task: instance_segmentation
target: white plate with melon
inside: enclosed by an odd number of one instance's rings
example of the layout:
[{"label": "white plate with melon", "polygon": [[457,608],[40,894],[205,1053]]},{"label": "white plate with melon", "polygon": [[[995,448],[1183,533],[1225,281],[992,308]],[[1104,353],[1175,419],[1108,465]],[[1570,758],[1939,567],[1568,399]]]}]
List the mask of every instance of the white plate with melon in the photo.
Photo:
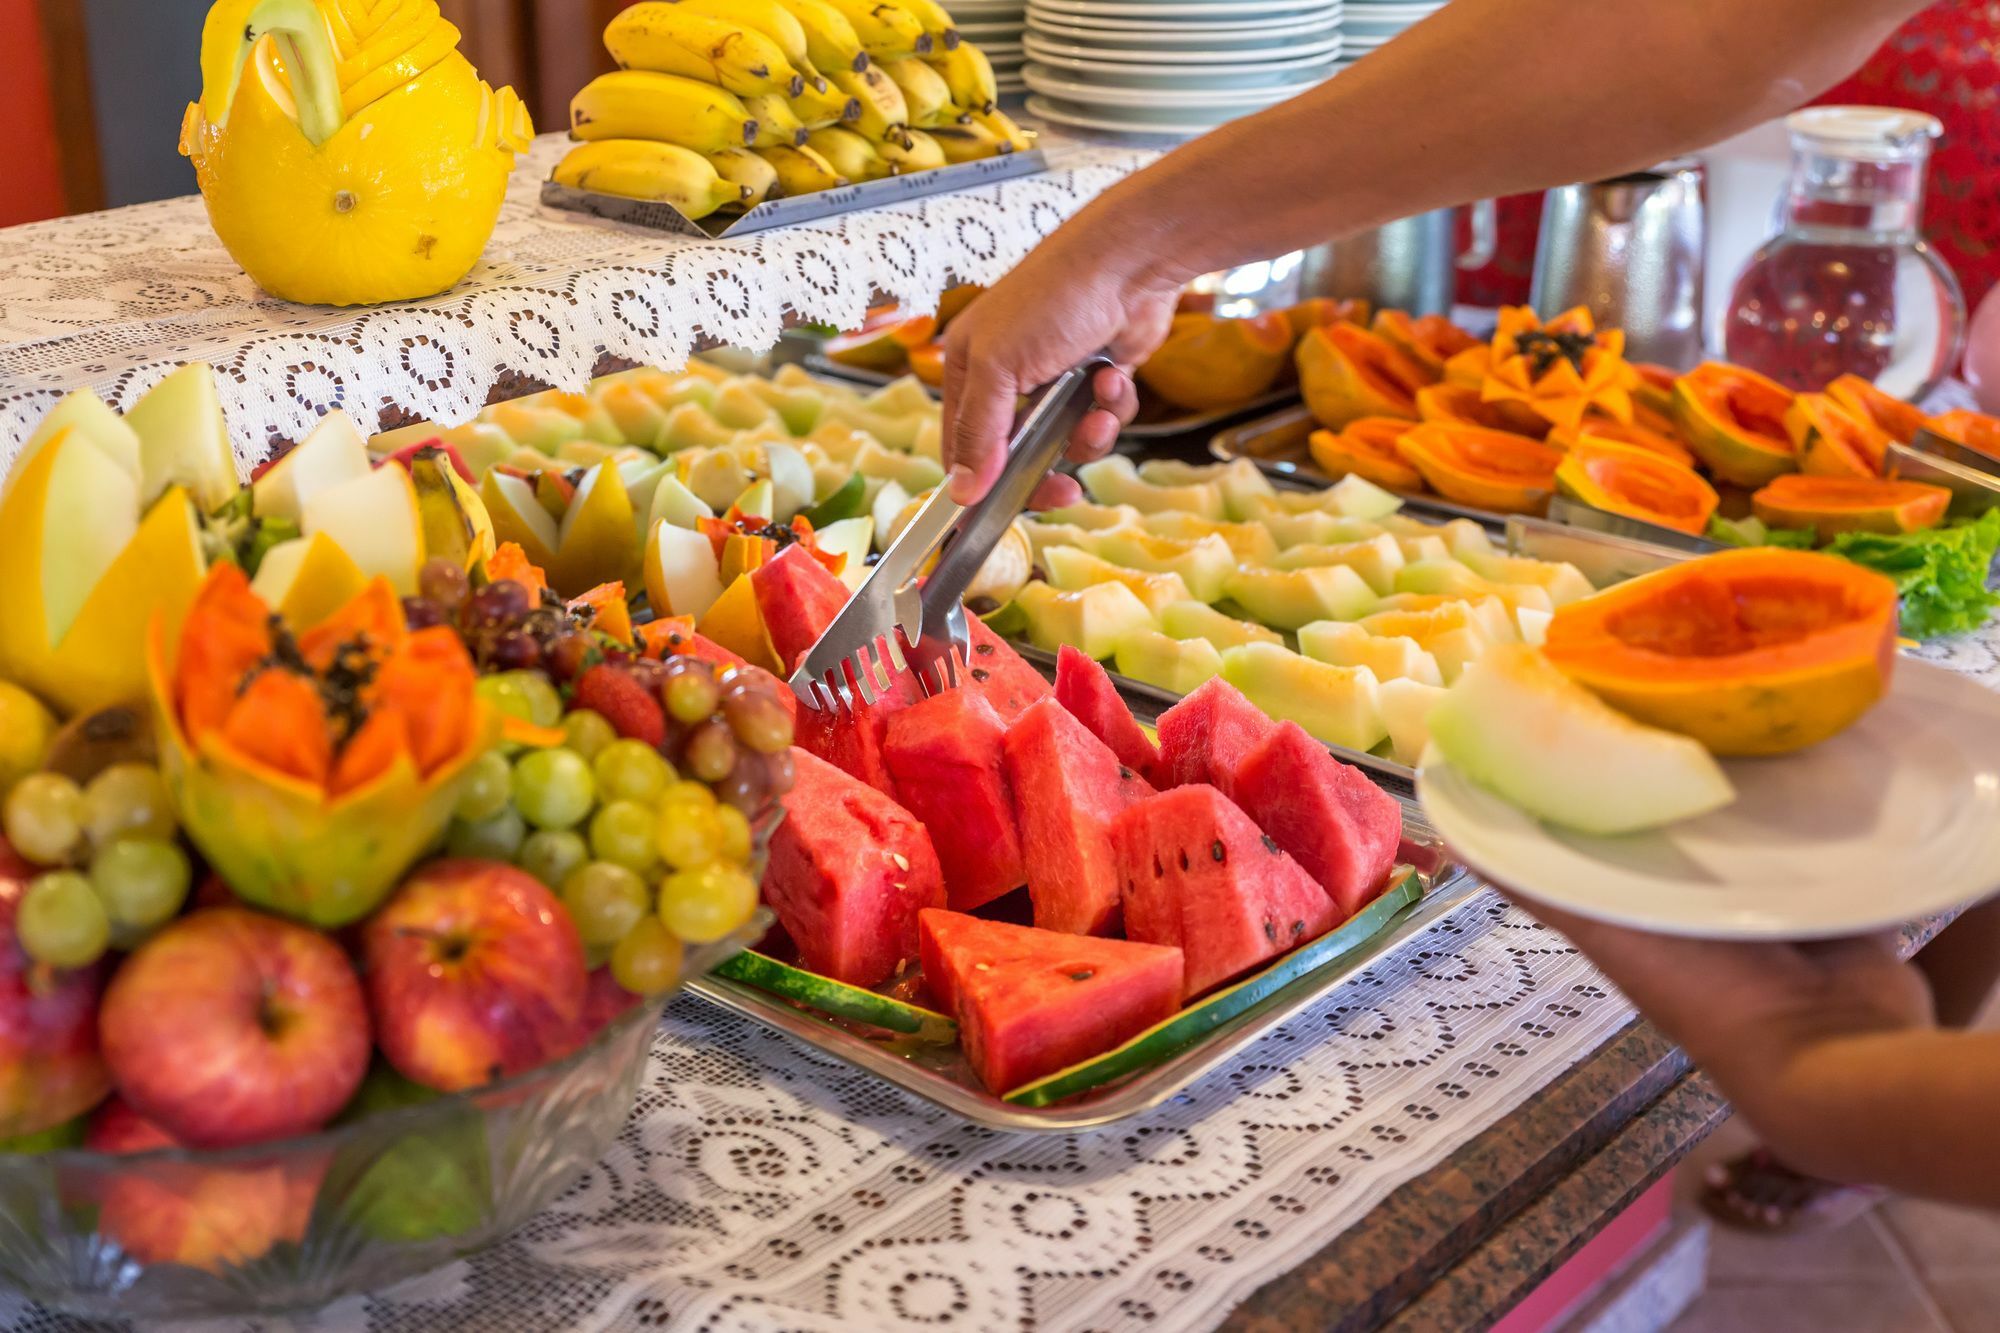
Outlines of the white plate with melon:
[{"label": "white plate with melon", "polygon": [[[1550,626],[1549,657],[1521,645],[1482,656],[1429,715],[1431,746],[1417,774],[1426,814],[1457,856],[1488,881],[1566,912],[1658,933],[1714,939],[1810,940],[1858,935],[1925,918],[2000,891],[2000,694],[1948,669],[1894,655],[1894,587],[1865,621],[1795,628],[1825,588],[1771,581],[1746,562],[1769,558],[1745,551],[1683,565],[1599,595],[1615,658],[1580,656],[1563,636],[1563,611]],[[1689,573],[1702,565],[1719,572],[1752,647],[1724,649],[1686,611],[1708,593]],[[1646,602],[1628,592],[1656,580],[1675,595]],[[1651,676],[1641,689],[1612,669],[1634,663]],[[1832,557],[1790,553],[1784,559],[1841,564]],[[1854,585],[1880,577],[1863,572],[1840,576]]]}]

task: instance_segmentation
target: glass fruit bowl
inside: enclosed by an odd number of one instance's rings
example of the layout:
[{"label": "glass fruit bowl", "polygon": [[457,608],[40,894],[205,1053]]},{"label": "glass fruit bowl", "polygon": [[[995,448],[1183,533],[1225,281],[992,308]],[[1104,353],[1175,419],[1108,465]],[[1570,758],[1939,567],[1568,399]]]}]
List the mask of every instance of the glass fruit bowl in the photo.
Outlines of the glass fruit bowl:
[{"label": "glass fruit bowl", "polygon": [[[76,1314],[133,1319],[183,1318],[306,1310],[419,1274],[499,1239],[538,1211],[604,1153],[630,1113],[664,1004],[666,995],[635,1003],[608,1023],[583,1047],[562,1060],[484,1087],[378,1111],[312,1135],[226,1150],[163,1149],[128,1155],[79,1150],[0,1155],[0,1280],[39,1302]],[[762,911],[728,939],[686,952],[681,981],[703,974],[765,932],[771,918]]]}]

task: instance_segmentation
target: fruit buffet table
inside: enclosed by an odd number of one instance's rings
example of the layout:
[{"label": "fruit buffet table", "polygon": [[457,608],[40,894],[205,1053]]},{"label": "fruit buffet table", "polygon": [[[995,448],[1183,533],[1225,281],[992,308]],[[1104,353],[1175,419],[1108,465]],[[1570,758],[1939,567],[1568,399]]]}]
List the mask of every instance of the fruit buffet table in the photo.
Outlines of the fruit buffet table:
[{"label": "fruit buffet table", "polygon": [[[692,995],[667,1008],[633,1114],[611,1152],[504,1242],[410,1282],[300,1317],[313,1329],[755,1329],[1477,1328],[1518,1304],[1729,1113],[1714,1091],[1556,934],[1484,890],[1158,1108],[1094,1130],[1016,1136],[984,1128]],[[789,318],[850,328],[878,293],[926,310],[947,281],[991,281],[1084,201],[1146,156],[1052,141],[1050,173],[732,242],[645,236],[544,213],[535,195],[562,143],[545,137],[518,172],[493,242],[472,279],[444,297],[352,313],[266,299],[216,245],[193,198],[0,232],[0,464],[60,395],[87,383],[121,409],[184,361],[213,363],[236,442],[293,440],[324,411],[342,405],[369,426],[465,419],[483,403],[544,385],[578,389],[607,360],[677,367],[701,343],[768,348]],[[2000,689],[2000,630],[1927,645],[1921,653]],[[0,1328],[85,1328],[0,1291]]]}]

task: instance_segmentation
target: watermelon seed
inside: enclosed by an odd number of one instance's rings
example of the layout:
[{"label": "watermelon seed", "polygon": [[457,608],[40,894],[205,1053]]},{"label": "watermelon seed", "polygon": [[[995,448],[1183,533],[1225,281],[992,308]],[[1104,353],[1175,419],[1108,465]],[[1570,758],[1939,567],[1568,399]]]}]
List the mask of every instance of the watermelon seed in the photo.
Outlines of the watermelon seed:
[{"label": "watermelon seed", "polygon": [[890,856],[900,870],[907,871],[910,869],[910,862],[906,857],[899,853],[891,852]]},{"label": "watermelon seed", "polygon": [[990,679],[990,672],[982,668],[973,668],[970,672],[972,679],[976,682],[983,683]]},{"label": "watermelon seed", "polygon": [[974,970],[979,971],[986,971],[990,970],[990,965],[984,962],[978,962],[974,964]]},{"label": "watermelon seed", "polygon": [[1264,924],[1264,930],[1267,936],[1267,940],[1275,943],[1277,936],[1277,930],[1274,922],[1267,920]]},{"label": "watermelon seed", "polygon": [[1083,969],[1069,974],[1071,979],[1078,982],[1086,981],[1090,979],[1095,975],[1094,970],[1090,969]]},{"label": "watermelon seed", "polygon": [[1292,934],[1296,936],[1302,933],[1305,927],[1305,923],[1302,919],[1294,922],[1292,929]]},{"label": "watermelon seed", "polygon": [[1119,776],[1122,781],[1126,781],[1131,779],[1136,776],[1133,770],[1123,764],[1119,764]]},{"label": "watermelon seed", "polygon": [[1184,848],[1179,851],[1179,861],[1181,870],[1186,873],[1190,868],[1190,863],[1189,858]]},{"label": "watermelon seed", "polygon": [[983,642],[974,645],[974,652],[981,655],[991,655],[995,650],[992,644]]},{"label": "watermelon seed", "polygon": [[1218,863],[1226,862],[1226,851],[1224,843],[1218,839],[1212,843],[1211,852],[1213,860]]},{"label": "watermelon seed", "polygon": [[1164,868],[1158,856],[1157,851],[1155,851],[1153,857],[1153,868],[1156,879],[1164,876]]},{"label": "watermelon seed", "polygon": [[1268,851],[1274,855],[1281,854],[1281,848],[1271,836],[1265,834],[1260,837]]}]

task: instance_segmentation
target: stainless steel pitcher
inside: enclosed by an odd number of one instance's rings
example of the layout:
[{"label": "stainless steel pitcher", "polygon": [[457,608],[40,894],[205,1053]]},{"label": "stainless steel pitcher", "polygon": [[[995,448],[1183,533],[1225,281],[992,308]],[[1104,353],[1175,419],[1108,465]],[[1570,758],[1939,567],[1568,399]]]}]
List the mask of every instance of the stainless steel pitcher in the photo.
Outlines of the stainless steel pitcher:
[{"label": "stainless steel pitcher", "polygon": [[1589,307],[1600,326],[1625,329],[1627,357],[1683,370],[1703,359],[1703,274],[1705,258],[1704,176],[1700,164],[1689,160],[1603,181],[1557,187],[1545,194],[1531,285],[1531,305],[1545,319],[1577,305]]},{"label": "stainless steel pitcher", "polygon": [[1414,315],[1448,314],[1454,301],[1456,271],[1478,269],[1491,262],[1495,249],[1496,222],[1493,200],[1472,203],[1470,248],[1458,254],[1455,236],[1455,209],[1442,209],[1401,219],[1373,230],[1305,250],[1300,270],[1300,294],[1305,297],[1366,298],[1377,308],[1403,309]]}]

